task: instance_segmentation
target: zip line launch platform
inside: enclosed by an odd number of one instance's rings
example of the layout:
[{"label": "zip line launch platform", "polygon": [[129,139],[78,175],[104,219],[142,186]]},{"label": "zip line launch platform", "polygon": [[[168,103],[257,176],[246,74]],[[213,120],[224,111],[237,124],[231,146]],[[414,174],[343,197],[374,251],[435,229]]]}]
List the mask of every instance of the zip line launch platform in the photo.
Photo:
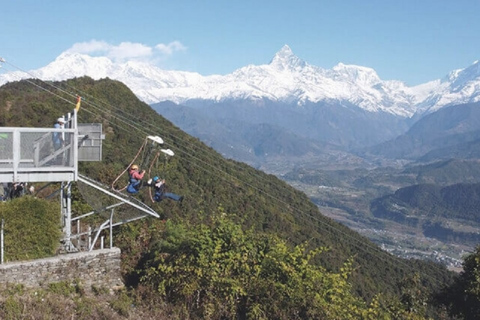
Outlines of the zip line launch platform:
[{"label": "zip line launch platform", "polygon": [[[0,127],[0,183],[6,184],[44,182],[48,183],[61,182],[60,194],[62,219],[64,231],[63,247],[68,252],[75,252],[80,250],[73,245],[71,231],[72,221],[78,221],[79,217],[72,219],[71,212],[71,183],[79,181],[115,199],[118,203],[105,209],[112,209],[111,217],[101,225],[97,230],[96,240],[101,231],[107,227],[124,223],[149,216],[160,217],[155,211],[143,203],[126,195],[112,190],[87,177],[80,175],[78,171],[78,161],[102,161],[102,141],[105,137],[102,133],[102,125],[97,123],[83,124],[77,124],[77,108],[71,112],[63,116],[65,123],[64,128],[38,128],[16,127]],[[113,209],[117,206],[126,204],[142,213],[135,216],[131,216],[127,219],[114,218]],[[53,142],[60,137],[64,141],[60,145]],[[93,249],[94,242],[88,246],[89,250]]]},{"label": "zip line launch platform", "polygon": [[[5,127],[0,127],[0,182],[6,183],[25,182],[45,182],[76,181],[78,177],[78,161],[101,161],[102,155],[102,143],[103,137],[101,124],[77,124],[76,117],[76,109],[75,111],[64,116],[65,122],[65,129],[47,128]],[[55,148],[54,140],[57,134],[64,141],[59,147]]]}]

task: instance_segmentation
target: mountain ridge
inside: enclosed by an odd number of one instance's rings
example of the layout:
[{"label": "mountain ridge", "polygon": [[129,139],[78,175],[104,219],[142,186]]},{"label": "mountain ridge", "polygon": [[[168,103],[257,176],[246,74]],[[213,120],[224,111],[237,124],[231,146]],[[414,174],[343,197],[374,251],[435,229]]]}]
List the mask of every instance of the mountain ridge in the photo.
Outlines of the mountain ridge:
[{"label": "mountain ridge", "polygon": [[44,67],[27,73],[15,72],[0,75],[0,84],[33,76],[45,80],[64,80],[75,77],[89,76],[94,79],[109,78],[123,82],[143,101],[150,104],[165,101],[188,105],[191,100],[206,100],[214,102],[239,99],[260,100],[265,98],[274,101],[293,103],[301,106],[308,102],[332,101],[347,102],[369,112],[383,112],[406,118],[419,114],[431,112],[448,105],[480,101],[480,94],[477,89],[480,85],[480,69],[477,61],[467,68],[455,70],[445,77],[412,87],[406,86],[403,82],[395,80],[381,80],[373,68],[339,63],[330,70],[311,65],[296,56],[288,45],[284,45],[274,56],[268,65],[249,65],[238,69],[227,75],[215,75],[203,76],[195,72],[163,70],[152,65],[135,61],[116,63],[105,57],[91,57],[87,55],[69,52],[62,53],[56,60]]},{"label": "mountain ridge", "polygon": [[435,151],[436,154],[435,159],[461,158],[475,158],[478,154],[478,148],[471,149],[460,153],[458,148],[465,144],[477,142],[480,138],[480,129],[478,125],[480,118],[480,102],[445,107],[425,116],[413,124],[407,132],[393,139],[371,147],[365,153],[359,152],[365,156],[369,153],[393,159],[419,159],[428,155],[432,156]]}]

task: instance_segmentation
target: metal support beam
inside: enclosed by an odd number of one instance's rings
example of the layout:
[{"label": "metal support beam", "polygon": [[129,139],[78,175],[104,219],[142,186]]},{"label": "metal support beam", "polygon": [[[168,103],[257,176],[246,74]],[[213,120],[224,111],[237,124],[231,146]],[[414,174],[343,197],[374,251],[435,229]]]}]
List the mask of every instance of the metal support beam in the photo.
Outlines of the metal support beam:
[{"label": "metal support beam", "polygon": [[109,191],[91,182],[83,177],[83,176],[79,175],[78,180],[106,194],[119,200],[148,214],[157,218],[161,217],[154,211],[150,208],[140,206],[127,199],[124,198],[124,197]]},{"label": "metal support beam", "polygon": [[0,239],[1,255],[0,260],[0,264],[3,264],[4,262],[4,219],[2,219],[1,222]]},{"label": "metal support beam", "polygon": [[94,239],[91,243],[89,249],[89,251],[92,251],[99,236],[101,232],[105,227],[106,225],[110,223],[111,224],[110,220],[106,220],[99,228],[96,234]]},{"label": "metal support beam", "polygon": [[113,248],[113,220],[114,210],[112,207],[111,211],[110,220],[110,231],[109,229],[110,233],[110,249]]},{"label": "metal support beam", "polygon": [[63,219],[64,234],[63,247],[65,251],[70,252],[77,252],[78,250],[71,241],[71,225],[72,221],[71,214],[71,194],[72,182],[70,181],[66,183],[62,181],[61,192],[61,211]]}]

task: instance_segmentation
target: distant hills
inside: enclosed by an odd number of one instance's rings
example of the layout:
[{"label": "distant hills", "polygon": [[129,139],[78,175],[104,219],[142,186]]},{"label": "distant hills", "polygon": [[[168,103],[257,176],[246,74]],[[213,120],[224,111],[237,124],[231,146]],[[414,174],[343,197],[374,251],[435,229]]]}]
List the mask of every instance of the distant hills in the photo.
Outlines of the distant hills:
[{"label": "distant hills", "polygon": [[467,160],[453,159],[438,161],[421,165],[411,165],[404,168],[401,173],[403,175],[413,175],[415,178],[411,184],[433,184],[441,186],[445,186],[462,183],[480,183],[480,158]]},{"label": "distant hills", "polygon": [[[287,106],[266,102],[260,107],[244,102],[240,103],[204,105],[200,108],[173,105],[169,103],[162,103],[151,105],[154,109],[191,134],[198,137],[228,157],[254,164],[267,162],[278,157],[284,157],[285,161],[294,164],[309,163],[315,158],[320,165],[327,165],[342,159],[355,163],[375,163],[382,159],[427,162],[451,159],[474,159],[480,157],[480,102],[445,107],[426,115],[410,125],[409,120],[400,119],[384,113],[373,114],[357,109],[338,109],[334,106],[305,105],[301,111],[293,111]],[[269,154],[255,152],[259,143],[268,143],[270,147]],[[290,153],[285,152],[284,146],[290,140],[295,141],[297,148],[292,147]],[[253,129],[260,126],[275,128],[275,137],[271,132]],[[256,132],[252,139],[248,139],[244,132]],[[214,129],[224,128],[221,135],[215,134]],[[353,162],[355,158],[363,160]]]},{"label": "distant hills", "polygon": [[[261,106],[246,101],[242,102],[220,103],[198,107],[178,106],[168,102],[151,105],[157,112],[167,118],[187,132],[197,137],[223,154],[227,157],[253,164],[261,164],[280,157],[286,162],[295,163],[309,162],[313,159],[325,159],[334,154],[345,154],[345,158],[354,156],[346,153],[349,145],[379,142],[378,132],[383,132],[387,135],[394,137],[398,133],[391,129],[400,126],[406,129],[406,125],[391,115],[383,114],[375,114],[375,121],[362,110],[344,109],[336,110],[335,106],[306,105],[301,110],[292,110],[290,105],[280,104],[267,101]],[[345,122],[345,118],[350,122],[348,126]]]},{"label": "distant hills", "polygon": [[421,227],[426,237],[437,238],[442,241],[467,244],[474,246],[480,242],[480,235],[477,230],[469,227],[469,225],[476,225],[480,218],[480,183],[470,184],[461,183],[442,187],[431,184],[425,184],[415,185],[399,189],[394,194],[382,197],[373,201],[371,211],[375,217],[394,221],[414,227]]},{"label": "distant hills", "polygon": [[456,158],[465,159],[478,158],[480,155],[480,102],[467,104],[457,105],[443,108],[420,119],[405,133],[396,138],[368,149],[369,152],[377,156],[381,156],[393,159],[404,159],[429,161],[437,159],[443,159]]}]

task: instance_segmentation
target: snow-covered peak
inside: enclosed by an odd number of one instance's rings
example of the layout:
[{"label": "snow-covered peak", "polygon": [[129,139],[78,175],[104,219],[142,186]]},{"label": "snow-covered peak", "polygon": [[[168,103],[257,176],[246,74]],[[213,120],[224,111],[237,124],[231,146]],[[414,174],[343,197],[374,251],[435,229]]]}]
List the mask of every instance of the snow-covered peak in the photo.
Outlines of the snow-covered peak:
[{"label": "snow-covered peak", "polygon": [[348,65],[340,63],[332,68],[332,77],[339,81],[346,81],[354,83],[359,82],[368,85],[372,86],[377,84],[381,82],[381,80],[374,69],[366,67],[359,66],[353,65]]},{"label": "snow-covered peak", "polygon": [[37,77],[44,80],[65,80],[70,78],[88,75],[94,79],[99,79],[107,77],[110,72],[115,69],[114,63],[109,59],[105,57],[93,57],[83,54],[68,52],[64,52],[53,61],[53,62],[42,68],[32,72]]},{"label": "snow-covered peak", "polygon": [[480,79],[480,64],[478,60],[473,62],[473,64],[466,68],[452,71],[446,78],[445,82],[446,81],[450,82],[452,87],[456,87],[456,88],[464,86],[467,82],[478,80]]},{"label": "snow-covered peak", "polygon": [[433,112],[445,106],[460,104],[477,102],[480,101],[480,64],[478,60],[467,68],[454,70],[441,80],[437,81],[430,91],[428,96],[419,104],[419,108],[428,112]]},{"label": "snow-covered peak", "polygon": [[277,52],[273,58],[270,63],[271,66],[279,70],[298,70],[305,67],[306,63],[295,55],[291,49],[288,45],[284,45],[281,50]]}]

